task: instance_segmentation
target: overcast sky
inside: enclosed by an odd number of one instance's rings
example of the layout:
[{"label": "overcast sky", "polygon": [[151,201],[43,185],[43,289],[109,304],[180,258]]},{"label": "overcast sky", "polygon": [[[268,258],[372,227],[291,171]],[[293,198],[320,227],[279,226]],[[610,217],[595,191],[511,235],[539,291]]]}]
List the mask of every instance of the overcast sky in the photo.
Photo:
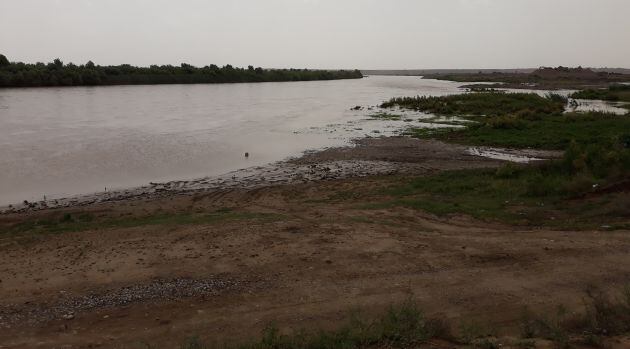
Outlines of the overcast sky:
[{"label": "overcast sky", "polygon": [[128,63],[136,65],[189,63],[197,66],[211,64],[245,66],[249,64],[266,67],[392,69],[433,68],[495,68],[536,67],[544,65],[630,67],[630,0],[221,0],[0,0],[0,51],[12,61],[49,61],[58,56],[66,62],[83,63],[91,59],[98,64],[115,64]]}]

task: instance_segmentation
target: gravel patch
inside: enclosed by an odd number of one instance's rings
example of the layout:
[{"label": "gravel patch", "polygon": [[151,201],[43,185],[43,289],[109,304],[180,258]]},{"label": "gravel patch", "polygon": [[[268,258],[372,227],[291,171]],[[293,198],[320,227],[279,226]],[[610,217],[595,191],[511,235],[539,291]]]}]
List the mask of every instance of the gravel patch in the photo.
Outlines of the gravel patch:
[{"label": "gravel patch", "polygon": [[132,285],[98,293],[94,293],[84,296],[74,296],[64,294],[52,304],[37,304],[28,302],[20,305],[14,304],[0,307],[0,327],[9,328],[16,323],[33,325],[43,322],[60,319],[72,320],[77,313],[104,308],[114,308],[139,303],[155,301],[174,301],[193,297],[212,296],[218,295],[222,292],[241,288],[246,282],[220,278],[196,279],[179,278],[167,280],[156,280],[146,284]]}]

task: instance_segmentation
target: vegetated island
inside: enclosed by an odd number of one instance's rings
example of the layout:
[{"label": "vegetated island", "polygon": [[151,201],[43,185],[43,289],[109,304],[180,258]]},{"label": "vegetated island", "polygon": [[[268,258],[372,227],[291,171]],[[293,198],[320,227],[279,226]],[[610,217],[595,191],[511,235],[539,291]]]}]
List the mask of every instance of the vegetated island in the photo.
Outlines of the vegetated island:
[{"label": "vegetated island", "polygon": [[90,61],[83,65],[78,65],[71,63],[64,64],[59,58],[48,64],[40,63],[31,64],[20,62],[10,62],[5,56],[0,54],[0,87],[77,86],[161,84],[241,83],[248,82],[277,82],[352,79],[358,79],[364,77],[359,70],[319,70],[297,69],[264,69],[260,67],[255,68],[251,65],[246,68],[240,68],[227,65],[220,67],[213,64],[202,67],[196,67],[183,62],[180,66],[167,65],[144,67],[137,67],[126,64],[115,66],[100,66]]},{"label": "vegetated island", "polygon": [[[630,102],[630,85],[613,85],[606,89],[588,89],[580,91],[573,93],[568,97],[578,99],[603,100],[613,102]],[[626,104],[627,108],[630,105]]]},{"label": "vegetated island", "polygon": [[[514,148],[553,149],[563,151],[563,157],[557,160],[519,166],[509,163],[498,169],[471,169],[439,174],[432,177],[419,178],[401,192],[405,194],[403,202],[407,205],[437,214],[462,213],[481,219],[491,218],[514,224],[538,225],[545,221],[544,225],[554,225],[564,219],[576,228],[578,221],[586,225],[629,228],[627,214],[617,215],[614,205],[626,206],[628,197],[625,193],[630,182],[630,120],[627,115],[598,112],[564,112],[568,99],[554,93],[543,97],[533,93],[509,93],[492,90],[440,97],[410,97],[394,98],[382,104],[383,108],[397,107],[447,116],[459,116],[466,119],[465,128],[411,128],[408,134],[414,137],[468,145]],[[599,211],[595,212],[587,207],[585,198],[615,203],[611,206],[595,205]],[[533,214],[529,210],[544,201],[544,211]],[[584,207],[572,211],[566,208],[579,202]],[[605,216],[605,221],[597,220]]]},{"label": "vegetated island", "polygon": [[548,89],[552,90],[561,89],[574,89],[605,88],[615,84],[630,82],[630,75],[623,70],[597,70],[579,67],[575,68],[561,67],[554,68],[548,67],[542,67],[536,70],[529,72],[490,72],[480,71],[476,73],[468,72],[456,73],[446,73],[424,74],[424,78],[462,82],[486,82],[495,83],[492,85],[482,85],[486,87],[492,87],[526,89]]}]

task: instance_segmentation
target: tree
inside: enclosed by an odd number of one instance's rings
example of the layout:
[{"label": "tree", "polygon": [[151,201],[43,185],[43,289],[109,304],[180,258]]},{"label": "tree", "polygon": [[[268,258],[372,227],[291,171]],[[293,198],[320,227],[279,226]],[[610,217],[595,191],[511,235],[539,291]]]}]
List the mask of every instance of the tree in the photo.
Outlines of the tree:
[{"label": "tree", "polygon": [[95,70],[91,69],[87,69],[82,73],[81,78],[83,84],[88,85],[98,85],[102,82],[99,75]]},{"label": "tree", "polygon": [[4,55],[0,54],[0,67],[2,67],[10,65],[10,63],[8,59]]},{"label": "tree", "polygon": [[65,63],[58,58],[49,64],[39,63],[31,64],[20,62],[9,62],[4,55],[0,55],[0,87],[41,86],[107,85],[112,84],[144,84],[183,83],[223,83],[277,81],[302,81],[328,79],[361,78],[360,72],[337,71],[333,72],[286,69],[267,70],[251,65],[244,68],[232,66],[228,64],[220,68],[214,64],[200,68],[194,66],[187,63],[182,63],[178,66],[168,65],[144,67],[138,67],[127,64],[115,66],[99,66],[90,61],[83,65],[77,65],[71,62]]},{"label": "tree", "polygon": [[183,71],[189,74],[190,74],[194,73],[195,69],[195,67],[189,64],[185,63],[181,63],[180,67],[184,70]]},{"label": "tree", "polygon": [[0,71],[0,86],[8,86],[10,82],[10,80],[8,74],[4,73],[5,72]]}]

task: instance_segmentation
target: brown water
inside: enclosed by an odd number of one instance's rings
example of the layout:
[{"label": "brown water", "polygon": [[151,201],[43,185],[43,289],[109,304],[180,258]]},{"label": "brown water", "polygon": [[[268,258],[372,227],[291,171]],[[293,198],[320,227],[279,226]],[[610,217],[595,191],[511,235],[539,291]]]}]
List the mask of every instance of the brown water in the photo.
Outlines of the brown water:
[{"label": "brown water", "polygon": [[[417,77],[374,77],[358,80],[276,83],[209,85],[174,85],[9,89],[0,89],[0,204],[40,200],[45,196],[52,198],[143,185],[148,183],[221,174],[237,169],[264,164],[300,154],[304,151],[348,143],[350,138],[376,134],[376,130],[386,130],[382,134],[394,133],[411,123],[402,121],[371,121],[366,117],[375,111],[364,110],[350,111],[354,105],[373,106],[391,97],[413,95],[441,95],[459,93],[458,83],[421,79]],[[417,122],[423,115],[409,115]]]}]

